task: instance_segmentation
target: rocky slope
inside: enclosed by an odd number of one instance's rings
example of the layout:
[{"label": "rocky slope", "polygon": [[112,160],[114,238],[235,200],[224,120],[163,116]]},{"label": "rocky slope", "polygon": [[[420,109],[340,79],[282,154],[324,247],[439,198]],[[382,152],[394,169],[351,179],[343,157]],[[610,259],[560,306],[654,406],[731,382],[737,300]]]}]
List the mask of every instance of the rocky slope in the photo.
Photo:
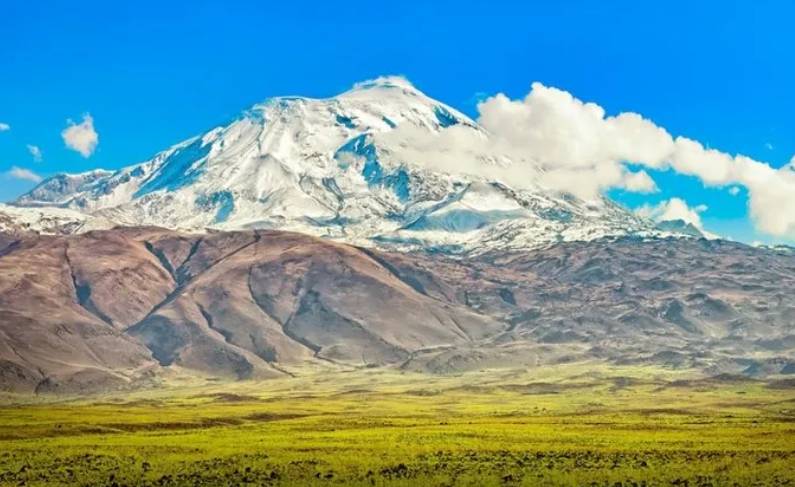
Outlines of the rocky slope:
[{"label": "rocky slope", "polygon": [[261,378],[301,372],[306,367],[396,367],[440,374],[493,367],[527,367],[582,360],[695,368],[711,373],[729,372],[762,375],[795,372],[795,255],[784,250],[757,249],[739,244],[699,239],[606,239],[558,244],[528,252],[490,252],[460,260],[435,253],[390,253],[346,245],[299,234],[265,230],[190,234],[148,227],[94,231],[72,236],[0,234],[0,388],[21,391],[80,391],[146,385],[170,369],[234,379]]}]

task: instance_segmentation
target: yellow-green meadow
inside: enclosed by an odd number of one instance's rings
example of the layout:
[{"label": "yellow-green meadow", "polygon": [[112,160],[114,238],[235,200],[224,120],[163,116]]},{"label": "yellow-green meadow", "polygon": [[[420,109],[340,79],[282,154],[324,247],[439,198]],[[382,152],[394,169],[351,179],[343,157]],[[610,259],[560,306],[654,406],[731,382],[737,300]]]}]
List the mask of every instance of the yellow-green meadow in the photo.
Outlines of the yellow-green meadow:
[{"label": "yellow-green meadow", "polygon": [[305,375],[283,380],[226,383],[177,378],[158,389],[83,398],[3,396],[0,411],[0,485],[379,485],[683,485],[795,485],[795,388],[789,380],[756,381],[731,377],[704,379],[664,369],[573,365],[550,369],[522,371],[486,371],[455,376],[433,376],[374,369]]}]

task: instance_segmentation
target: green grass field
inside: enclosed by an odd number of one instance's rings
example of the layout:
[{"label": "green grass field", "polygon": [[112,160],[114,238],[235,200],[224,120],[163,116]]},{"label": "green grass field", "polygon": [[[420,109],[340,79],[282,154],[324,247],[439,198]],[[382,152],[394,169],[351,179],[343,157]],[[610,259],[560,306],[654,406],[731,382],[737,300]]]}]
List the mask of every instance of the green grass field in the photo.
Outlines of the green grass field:
[{"label": "green grass field", "polygon": [[0,485],[74,484],[79,485],[431,485],[638,485],[795,485],[795,388],[787,381],[685,380],[685,375],[664,370],[574,365],[550,370],[520,372],[496,371],[442,377],[373,370],[308,375],[303,377],[255,383],[174,382],[165,389],[78,399],[3,397],[0,412]]}]

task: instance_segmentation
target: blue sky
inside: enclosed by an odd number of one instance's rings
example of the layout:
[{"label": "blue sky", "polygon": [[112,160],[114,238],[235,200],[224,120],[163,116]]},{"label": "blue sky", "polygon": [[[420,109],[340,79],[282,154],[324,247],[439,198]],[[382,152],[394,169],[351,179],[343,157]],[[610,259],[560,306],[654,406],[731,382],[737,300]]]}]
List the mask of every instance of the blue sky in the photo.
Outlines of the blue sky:
[{"label": "blue sky", "polygon": [[[780,168],[795,155],[795,64],[793,60],[795,3],[784,1],[631,2],[627,1],[495,2],[315,2],[168,2],[143,0],[134,2],[27,2],[5,1],[0,19],[0,123],[11,125],[0,136],[0,202],[12,199],[33,186],[33,182],[9,177],[11,167],[25,168],[43,176],[102,167],[112,169],[145,160],[155,152],[231,118],[251,104],[276,95],[334,96],[355,82],[385,74],[403,74],[425,93],[475,116],[478,97],[502,92],[513,98],[525,97],[533,80],[569,91],[581,100],[598,102],[610,114],[629,110],[640,113],[675,135],[683,135],[731,154],[741,153]],[[611,195],[626,205],[654,204],[674,196],[709,208],[701,214],[706,229],[742,240],[787,241],[759,233],[748,219],[745,192],[732,196],[724,189],[707,188],[696,178],[649,170],[661,191],[647,196],[612,190]],[[87,158],[65,146],[61,134],[68,118],[80,123],[83,113],[90,113],[100,140],[95,152]],[[42,161],[34,161],[26,145],[35,145],[42,150]]]}]

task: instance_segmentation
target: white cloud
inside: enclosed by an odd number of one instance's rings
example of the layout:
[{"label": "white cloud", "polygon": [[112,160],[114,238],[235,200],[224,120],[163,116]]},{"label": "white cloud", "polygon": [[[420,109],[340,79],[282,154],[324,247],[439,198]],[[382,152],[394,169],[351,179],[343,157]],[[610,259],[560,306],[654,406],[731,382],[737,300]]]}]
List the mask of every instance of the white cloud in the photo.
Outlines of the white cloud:
[{"label": "white cloud", "polygon": [[[541,184],[569,192],[586,199],[592,199],[607,188],[625,186],[623,162],[638,162],[650,168],[663,168],[674,141],[667,132],[635,113],[623,113],[613,117],[607,117],[603,108],[593,103],[584,103],[565,91],[535,83],[524,100],[512,100],[501,93],[479,104],[480,123],[497,138],[543,169]],[[639,188],[646,192],[650,186],[646,180]],[[637,176],[633,182],[640,183],[643,176]]]},{"label": "white cloud", "polygon": [[708,209],[706,205],[699,205],[692,208],[682,199],[674,197],[668,200],[663,201],[656,205],[645,205],[640,207],[635,210],[637,214],[643,217],[648,218],[656,222],[681,220],[692,225],[698,229],[703,231],[703,226],[700,215]]},{"label": "white cloud", "polygon": [[36,183],[42,182],[42,177],[30,170],[14,166],[5,174],[8,176],[17,179],[29,181]]},{"label": "white cloud", "polygon": [[[380,144],[389,148],[397,159],[430,166],[434,169],[457,174],[462,174],[508,181],[515,187],[529,189],[537,186],[537,180],[541,175],[534,167],[524,163],[512,152],[512,148],[474,132],[464,125],[454,125],[438,133],[433,133],[411,124],[402,124],[396,129],[383,133],[374,134]],[[519,164],[509,164],[509,156]],[[495,158],[496,153],[504,156]]]},{"label": "white cloud", "polygon": [[27,144],[27,148],[32,157],[35,162],[41,162],[43,158],[43,154],[41,150],[38,146]]},{"label": "white cloud", "polygon": [[0,132],[8,131],[11,128],[9,124],[0,122]]},{"label": "white cloud", "polygon": [[67,120],[68,127],[62,131],[61,135],[67,147],[80,153],[83,157],[87,158],[91,156],[95,150],[99,140],[98,134],[94,128],[93,119],[91,115],[87,113],[83,116],[83,120],[79,125],[71,120]]},{"label": "white cloud", "polygon": [[627,172],[624,177],[623,188],[631,192],[644,193],[653,193],[659,191],[659,189],[654,180],[650,177],[646,171],[641,170],[636,172]]},{"label": "white cloud", "polygon": [[759,229],[768,234],[779,236],[789,236],[795,239],[795,172],[788,172],[784,169],[776,171],[765,164],[757,167],[749,166],[749,172],[759,173],[749,175],[746,186],[749,192],[749,208],[751,216]]},{"label": "white cloud", "polygon": [[740,187],[736,186],[731,186],[728,191],[730,195],[735,196],[737,196],[741,191]]},{"label": "white cloud", "polygon": [[769,150],[774,150],[774,147],[772,143],[768,142],[766,144],[765,142],[765,147]]},{"label": "white cloud", "polygon": [[661,144],[673,142],[666,133],[638,115],[627,114],[611,119],[605,125],[604,111],[595,104],[584,104],[565,92],[535,84],[534,89],[525,101],[513,101],[500,94],[486,100],[478,105],[481,115],[478,122],[490,133],[490,137],[474,135],[470,127],[454,125],[436,134],[408,124],[375,136],[403,160],[430,164],[437,169],[505,180],[513,186],[528,189],[540,186],[569,192],[589,201],[596,198],[606,189],[620,187],[628,191],[647,193],[657,191],[657,186],[646,171],[628,171],[623,162],[637,159],[656,160],[660,166],[665,153],[658,149]]},{"label": "white cloud", "polygon": [[354,89],[366,88],[375,85],[391,85],[405,87],[413,87],[412,83],[403,75],[385,75],[373,79],[355,83],[354,85]]},{"label": "white cloud", "polygon": [[[552,188],[570,192],[584,198],[592,197],[609,188],[627,186],[624,163],[632,163],[648,168],[662,170],[671,169],[679,173],[699,178],[706,186],[742,185],[748,190],[750,216],[758,229],[768,234],[795,238],[795,161],[778,170],[767,164],[740,155],[736,156],[705,147],[702,143],[685,137],[673,137],[663,128],[635,113],[623,113],[613,116],[606,116],[604,109],[595,103],[586,103],[561,90],[534,83],[530,92],[523,100],[512,100],[501,93],[479,104],[480,123],[500,141],[512,159],[530,161],[542,167],[541,183]],[[642,190],[645,185],[635,186]]]}]

